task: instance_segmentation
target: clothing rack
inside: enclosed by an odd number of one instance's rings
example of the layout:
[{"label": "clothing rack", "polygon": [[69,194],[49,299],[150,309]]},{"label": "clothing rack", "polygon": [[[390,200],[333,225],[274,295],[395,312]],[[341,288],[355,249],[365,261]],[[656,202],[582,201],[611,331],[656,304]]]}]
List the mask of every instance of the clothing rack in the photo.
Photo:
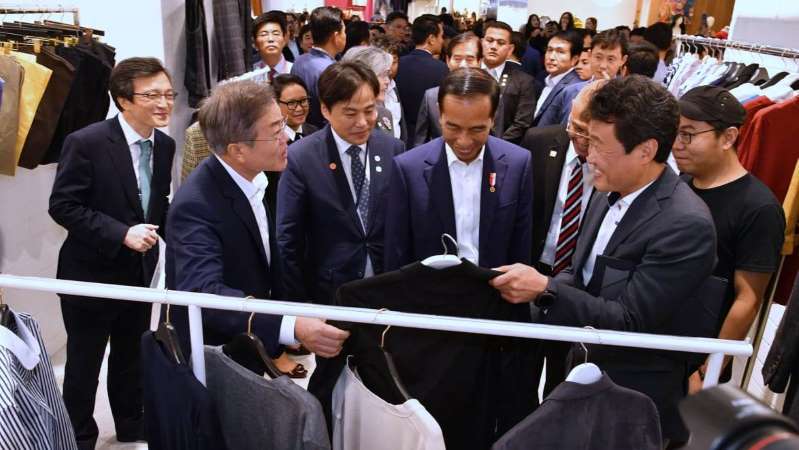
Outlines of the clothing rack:
[{"label": "clothing rack", "polygon": [[674,37],[675,40],[684,43],[707,46],[715,48],[726,49],[732,49],[774,56],[790,58],[794,59],[799,58],[799,50],[795,49],[756,44],[738,41],[687,35],[679,35]]},{"label": "clothing rack", "polygon": [[14,15],[35,14],[63,14],[68,13],[73,15],[73,24],[76,26],[80,26],[79,19],[79,8],[0,8],[0,16],[14,14]]},{"label": "clothing rack", "polygon": [[430,315],[379,310],[282,301],[246,299],[207,294],[52,279],[47,278],[0,275],[0,288],[11,288],[103,298],[188,306],[188,313],[193,371],[199,381],[205,384],[205,370],[202,331],[201,308],[206,308],[280,315],[292,315],[361,323],[526,338],[676,351],[710,354],[704,384],[705,388],[717,385],[720,374],[724,355],[747,356],[753,354],[750,342],[691,337],[682,337],[571,327]]}]

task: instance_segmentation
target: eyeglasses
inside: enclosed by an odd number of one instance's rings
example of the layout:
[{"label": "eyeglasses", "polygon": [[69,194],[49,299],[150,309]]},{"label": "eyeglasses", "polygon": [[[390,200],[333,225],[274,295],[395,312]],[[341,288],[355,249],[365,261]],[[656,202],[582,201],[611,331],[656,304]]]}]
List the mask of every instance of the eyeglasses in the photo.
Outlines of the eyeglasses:
[{"label": "eyeglasses", "polygon": [[280,140],[282,138],[286,138],[284,131],[284,129],[287,123],[287,119],[285,117],[281,119],[278,130],[272,137],[257,139],[258,138],[248,139],[242,139],[238,142],[271,142]]},{"label": "eyeglasses", "polygon": [[714,129],[708,129],[700,132],[690,133],[683,131],[678,132],[678,137],[681,142],[686,145],[691,144],[693,138],[700,134],[707,133],[716,130]]},{"label": "eyeglasses", "polygon": [[566,130],[569,135],[573,138],[577,138],[585,140],[589,140],[589,136],[585,132],[581,130],[578,131],[575,127],[573,121],[569,120],[567,124]]},{"label": "eyeglasses", "polygon": [[305,96],[305,98],[297,100],[293,100],[285,102],[278,100],[278,103],[285,105],[291,111],[297,110],[297,107],[301,107],[304,109],[308,109],[309,105],[309,98]]},{"label": "eyeglasses", "polygon": [[155,102],[162,98],[164,98],[168,102],[174,102],[178,95],[178,93],[173,91],[164,92],[164,93],[153,91],[149,92],[139,93],[133,93],[133,95],[142,97],[150,102]]}]

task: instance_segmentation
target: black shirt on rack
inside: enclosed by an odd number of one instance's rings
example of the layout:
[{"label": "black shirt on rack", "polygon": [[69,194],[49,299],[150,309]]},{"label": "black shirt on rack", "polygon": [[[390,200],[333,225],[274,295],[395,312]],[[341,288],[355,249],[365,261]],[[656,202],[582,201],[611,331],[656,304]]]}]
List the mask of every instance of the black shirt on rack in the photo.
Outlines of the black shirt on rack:
[{"label": "black shirt on rack", "polygon": [[[538,374],[524,367],[523,349],[527,348],[522,340],[488,335],[393,327],[386,334],[385,347],[392,355],[401,380],[411,396],[419,401],[440,424],[448,450],[487,448],[503,433],[534,410],[537,405]],[[519,321],[529,321],[529,311],[527,305],[513,305],[503,300],[489,282],[498,272],[481,268],[463,259],[460,265],[436,270],[419,263],[410,264],[396,271],[345,284],[337,291],[337,305],[472,318]],[[390,403],[400,403],[405,400],[398,397],[379,347],[383,326],[358,324],[347,326],[352,332],[340,356],[353,355],[364,384],[374,393]]]}]

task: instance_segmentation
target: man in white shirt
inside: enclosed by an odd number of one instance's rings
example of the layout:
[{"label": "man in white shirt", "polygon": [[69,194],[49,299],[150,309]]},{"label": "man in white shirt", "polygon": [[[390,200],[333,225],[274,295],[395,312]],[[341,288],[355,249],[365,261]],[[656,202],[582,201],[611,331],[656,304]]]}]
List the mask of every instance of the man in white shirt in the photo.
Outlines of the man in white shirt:
[{"label": "man in white shirt", "polygon": [[[518,264],[497,268],[506,273],[490,282],[512,303],[534,302],[544,323],[659,334],[689,334],[707,325],[701,300],[694,298],[711,274],[715,263],[715,228],[708,208],[665,163],[677,134],[679,115],[676,99],[661,85],[639,75],[610,80],[595,93],[589,105],[589,151],[587,160],[592,170],[596,194],[583,219],[584,225],[573,256],[573,266],[554,277],[544,276],[534,268]],[[677,443],[687,441],[688,433],[679,416],[677,404],[686,394],[689,360],[685,354],[667,354],[623,348],[592,347],[587,354],[617,383],[649,395],[658,407],[664,439]]]},{"label": "man in white shirt", "polygon": [[[219,86],[205,102],[199,113],[200,125],[214,154],[201,163],[178,191],[169,212],[167,231],[167,284],[170,289],[210,293],[235,297],[282,298],[279,253],[276,246],[275,231],[264,197],[268,183],[264,171],[281,171],[286,165],[286,136],[283,130],[285,122],[270,87],[253,81],[238,81]],[[280,352],[280,346],[302,343],[307,349],[323,357],[336,356],[349,333],[326,324],[322,320],[290,316],[257,315],[252,322],[252,333],[259,337],[270,355],[276,357]],[[208,309],[203,314],[204,343],[210,345],[222,345],[248,329],[249,313]],[[185,346],[188,338],[186,308],[171,307],[171,317]]]},{"label": "man in white shirt", "polygon": [[267,75],[270,82],[279,74],[290,73],[292,67],[292,63],[287,61],[284,55],[284,49],[288,41],[287,30],[286,15],[279,11],[270,11],[256,18],[253,24],[253,45],[259,53],[261,59],[253,65],[254,70],[269,68],[270,70]]}]

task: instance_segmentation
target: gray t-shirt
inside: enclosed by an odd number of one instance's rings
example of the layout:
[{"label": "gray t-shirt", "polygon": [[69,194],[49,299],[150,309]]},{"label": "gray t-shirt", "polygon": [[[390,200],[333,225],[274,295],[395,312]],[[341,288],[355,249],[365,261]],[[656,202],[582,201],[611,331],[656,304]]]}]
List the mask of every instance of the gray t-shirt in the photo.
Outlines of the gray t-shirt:
[{"label": "gray t-shirt", "polygon": [[225,442],[228,448],[240,450],[327,450],[331,448],[325,420],[318,400],[285,376],[271,380],[261,377],[241,366],[224,354],[221,347],[205,346],[205,353],[207,386],[218,413]]}]

